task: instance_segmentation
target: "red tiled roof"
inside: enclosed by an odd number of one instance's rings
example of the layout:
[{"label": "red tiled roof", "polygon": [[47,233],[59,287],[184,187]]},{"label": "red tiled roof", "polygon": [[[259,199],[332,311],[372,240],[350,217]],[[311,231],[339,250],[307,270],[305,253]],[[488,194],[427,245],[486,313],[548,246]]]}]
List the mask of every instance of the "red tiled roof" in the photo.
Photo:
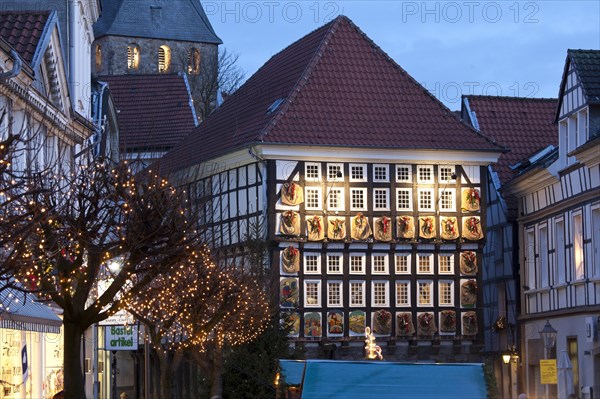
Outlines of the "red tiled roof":
[{"label": "red tiled roof", "polygon": [[468,100],[470,109],[475,115],[481,133],[510,150],[500,156],[498,162],[494,167],[498,174],[501,184],[505,184],[517,173],[508,168],[550,145],[558,146],[558,128],[553,123],[558,101],[557,99],[524,98],[514,97],[482,96],[465,96]]},{"label": "red tiled roof", "polygon": [[0,12],[0,36],[10,44],[18,53],[23,60],[30,64],[32,61],[50,14],[50,11],[17,11],[13,12]]},{"label": "red tiled roof", "polygon": [[137,151],[168,150],[183,139],[195,126],[194,116],[190,103],[190,97],[184,77],[176,74],[136,74],[130,75],[102,76],[97,79],[109,83],[109,89],[119,113],[118,117],[120,140],[121,151]]},{"label": "red tiled roof", "polygon": [[[328,24],[314,31],[272,57],[251,78],[202,124],[162,160],[164,168],[176,169],[195,164],[232,150],[259,142],[300,145],[333,145],[337,146],[496,151],[502,150],[464,124],[392,60],[346,17],[340,16]],[[267,109],[279,98],[286,100],[273,112],[267,114]]]}]

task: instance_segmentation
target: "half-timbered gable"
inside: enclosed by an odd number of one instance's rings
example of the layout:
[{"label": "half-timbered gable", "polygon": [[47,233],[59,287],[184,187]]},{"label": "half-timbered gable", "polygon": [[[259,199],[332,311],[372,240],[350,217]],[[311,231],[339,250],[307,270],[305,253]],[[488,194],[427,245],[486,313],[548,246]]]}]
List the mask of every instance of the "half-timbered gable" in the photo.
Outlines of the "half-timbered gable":
[{"label": "half-timbered gable", "polygon": [[277,282],[278,307],[293,325],[291,339],[308,344],[309,356],[316,356],[317,342],[334,341],[342,356],[361,358],[365,327],[371,327],[380,341],[388,345],[388,355],[400,359],[425,359],[456,360],[454,353],[463,351],[462,360],[479,360],[483,329],[481,277],[482,248],[486,232],[487,165],[496,161],[503,148],[469,128],[394,62],[346,17],[341,16],[277,53],[232,96],[206,120],[161,160],[161,167],[187,185],[198,206],[198,217],[217,253],[229,259],[248,250],[248,238],[264,240],[269,251],[268,265]]},{"label": "half-timbered gable", "polygon": [[484,248],[483,269],[484,338],[486,352],[495,354],[495,371],[503,396],[516,396],[516,364],[509,367],[503,364],[500,355],[512,349],[518,350],[518,317],[520,310],[519,268],[518,253],[517,214],[517,198],[502,191],[503,187],[521,171],[518,167],[522,160],[541,151],[550,151],[556,148],[558,139],[553,121],[557,106],[557,99],[544,99],[488,96],[464,96],[462,100],[462,118],[486,136],[508,148],[508,152],[503,153],[496,164],[488,166],[486,219],[487,223],[486,244]]},{"label": "half-timbered gable", "polygon": [[519,231],[522,297],[521,329],[524,354],[528,367],[523,374],[530,388],[529,395],[539,395],[544,388],[536,383],[541,353],[536,347],[540,345],[538,332],[548,319],[558,333],[554,356],[564,350],[570,356],[577,383],[566,390],[578,395],[582,387],[587,387],[585,391],[600,389],[598,380],[600,359],[598,348],[598,314],[600,306],[600,230],[597,225],[600,220],[600,141],[597,130],[600,118],[595,112],[599,100],[598,93],[600,74],[600,51],[582,50],[569,50],[560,89],[556,118],[559,142],[558,148],[544,149],[516,165],[520,173],[507,186],[505,190],[519,199]]}]

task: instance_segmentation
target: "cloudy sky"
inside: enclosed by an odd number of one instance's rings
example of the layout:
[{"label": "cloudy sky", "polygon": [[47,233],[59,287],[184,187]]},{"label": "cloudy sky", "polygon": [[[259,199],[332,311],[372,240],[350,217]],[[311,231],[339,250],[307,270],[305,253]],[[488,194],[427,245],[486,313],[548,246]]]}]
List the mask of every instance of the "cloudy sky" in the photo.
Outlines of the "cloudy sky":
[{"label": "cloudy sky", "polygon": [[325,1],[201,1],[209,18],[227,50],[240,54],[239,63],[249,77],[272,56],[293,42],[340,14],[346,15],[411,75],[452,109],[459,109],[460,94],[479,94],[533,97],[556,97],[566,54],[567,48],[600,49],[600,3],[596,0],[570,1],[473,1],[377,1],[355,0]]}]

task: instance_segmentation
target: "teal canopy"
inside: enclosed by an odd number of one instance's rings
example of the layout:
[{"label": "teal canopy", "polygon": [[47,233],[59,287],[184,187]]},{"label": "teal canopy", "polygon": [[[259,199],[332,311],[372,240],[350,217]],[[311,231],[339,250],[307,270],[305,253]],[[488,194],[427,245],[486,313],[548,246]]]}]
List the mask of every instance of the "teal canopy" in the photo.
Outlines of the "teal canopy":
[{"label": "teal canopy", "polygon": [[[282,372],[288,385],[299,385],[302,380],[302,399],[328,399],[332,398],[357,399],[386,399],[409,398],[444,399],[480,399],[488,397],[482,364],[414,364],[368,361],[356,362],[317,360],[309,360],[305,362],[281,361]],[[304,363],[304,368],[299,367]]]}]

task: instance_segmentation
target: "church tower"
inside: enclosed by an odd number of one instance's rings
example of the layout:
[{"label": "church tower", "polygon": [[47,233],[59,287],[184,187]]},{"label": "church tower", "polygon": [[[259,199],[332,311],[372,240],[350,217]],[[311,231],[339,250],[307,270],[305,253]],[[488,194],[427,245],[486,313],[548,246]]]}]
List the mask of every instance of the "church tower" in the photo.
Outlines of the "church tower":
[{"label": "church tower", "polygon": [[189,76],[216,73],[218,56],[218,45],[222,43],[214,31],[201,5],[199,0],[113,0],[104,2],[102,14],[94,26],[95,41],[93,48],[93,70],[95,75],[106,75],[172,73],[186,72]]}]

